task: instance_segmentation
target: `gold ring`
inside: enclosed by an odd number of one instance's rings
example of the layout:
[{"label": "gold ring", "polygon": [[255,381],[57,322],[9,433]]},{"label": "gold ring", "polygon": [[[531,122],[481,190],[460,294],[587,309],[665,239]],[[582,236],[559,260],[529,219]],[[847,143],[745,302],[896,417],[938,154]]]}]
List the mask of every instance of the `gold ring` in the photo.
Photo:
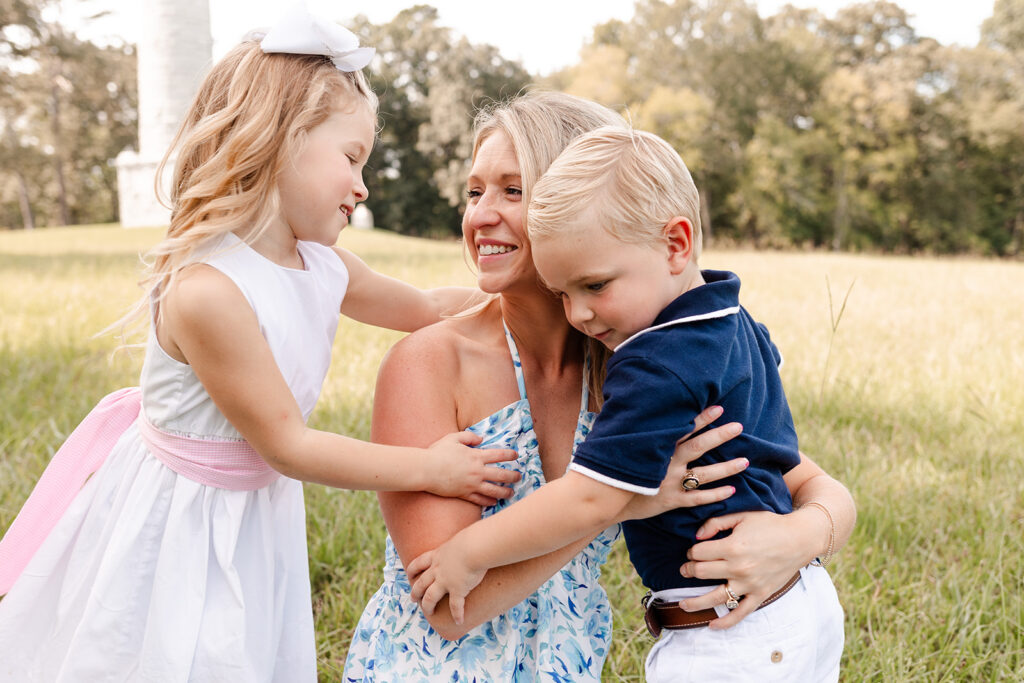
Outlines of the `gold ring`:
[{"label": "gold ring", "polygon": [[700,482],[692,470],[687,470],[684,475],[681,481],[681,488],[685,491],[694,490],[700,486]]},{"label": "gold ring", "polygon": [[729,599],[726,601],[725,606],[730,610],[736,609],[739,605],[740,597],[735,594],[731,589],[727,582],[724,587]]}]

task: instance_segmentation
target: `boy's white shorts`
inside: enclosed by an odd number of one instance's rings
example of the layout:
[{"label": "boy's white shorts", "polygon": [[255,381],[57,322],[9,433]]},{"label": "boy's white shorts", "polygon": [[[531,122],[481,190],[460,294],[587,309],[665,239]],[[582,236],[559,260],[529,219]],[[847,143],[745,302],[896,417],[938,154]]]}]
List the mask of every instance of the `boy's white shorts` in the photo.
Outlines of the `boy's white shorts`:
[{"label": "boy's white shorts", "polygon": [[[646,679],[649,683],[691,681],[741,682],[766,681],[813,683],[837,681],[844,642],[843,611],[831,579],[824,567],[810,565],[800,570],[801,578],[781,599],[747,616],[738,624],[726,630],[711,630],[706,627],[682,630],[664,630],[646,658]],[[654,596],[670,602],[704,594],[714,587],[698,587],[655,592]],[[721,615],[727,612],[724,605],[716,609]]]}]

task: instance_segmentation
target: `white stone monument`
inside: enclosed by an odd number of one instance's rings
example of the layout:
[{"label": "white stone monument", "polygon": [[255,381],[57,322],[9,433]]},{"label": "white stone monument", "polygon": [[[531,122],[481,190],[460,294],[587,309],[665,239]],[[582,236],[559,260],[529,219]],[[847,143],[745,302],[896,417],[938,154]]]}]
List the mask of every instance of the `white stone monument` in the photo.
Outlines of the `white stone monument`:
[{"label": "white stone monument", "polygon": [[[166,226],[171,212],[159,203],[154,186],[156,169],[167,150],[201,81],[212,60],[212,41],[208,0],[150,0],[141,7],[142,29],[137,49],[139,106],[139,151],[125,150],[117,158],[120,221],[123,227]],[[170,165],[165,169],[163,195],[167,196],[173,169]]]},{"label": "white stone monument", "polygon": [[358,204],[355,208],[351,216],[350,224],[353,228],[360,229],[372,229],[374,226],[374,218],[370,209],[364,204]]}]

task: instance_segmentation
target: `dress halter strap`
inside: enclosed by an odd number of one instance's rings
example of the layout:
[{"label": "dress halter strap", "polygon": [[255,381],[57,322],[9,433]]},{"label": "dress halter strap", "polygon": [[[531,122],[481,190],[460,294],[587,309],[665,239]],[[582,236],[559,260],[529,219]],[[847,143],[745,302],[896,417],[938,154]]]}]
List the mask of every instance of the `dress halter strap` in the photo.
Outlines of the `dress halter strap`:
[{"label": "dress halter strap", "polygon": [[589,382],[591,363],[591,356],[589,346],[585,345],[585,352],[582,385],[582,395],[580,413],[588,412],[589,408]]},{"label": "dress halter strap", "polygon": [[[518,349],[507,325],[503,319],[502,323],[505,335],[512,359],[519,391],[520,399],[525,400],[527,397],[523,369]],[[582,380],[581,404],[580,411],[587,412],[589,408],[589,378],[591,363],[590,349],[586,347]]]},{"label": "dress halter strap", "polygon": [[504,319],[502,322],[505,335],[512,359],[521,401],[527,399],[525,383],[525,378],[523,373],[521,361],[517,347]]}]

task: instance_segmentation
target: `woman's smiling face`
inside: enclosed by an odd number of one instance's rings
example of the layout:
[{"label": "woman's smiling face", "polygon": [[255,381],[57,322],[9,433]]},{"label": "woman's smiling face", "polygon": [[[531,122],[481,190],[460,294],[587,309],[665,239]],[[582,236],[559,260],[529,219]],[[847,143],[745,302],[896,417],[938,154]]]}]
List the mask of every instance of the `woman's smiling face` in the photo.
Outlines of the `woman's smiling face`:
[{"label": "woman's smiling face", "polygon": [[520,170],[512,144],[502,131],[494,131],[478,147],[467,182],[467,205],[463,218],[463,234],[466,245],[478,271],[478,284],[484,292],[499,293],[519,284],[526,283],[535,288],[538,283],[523,219],[524,211]]}]

